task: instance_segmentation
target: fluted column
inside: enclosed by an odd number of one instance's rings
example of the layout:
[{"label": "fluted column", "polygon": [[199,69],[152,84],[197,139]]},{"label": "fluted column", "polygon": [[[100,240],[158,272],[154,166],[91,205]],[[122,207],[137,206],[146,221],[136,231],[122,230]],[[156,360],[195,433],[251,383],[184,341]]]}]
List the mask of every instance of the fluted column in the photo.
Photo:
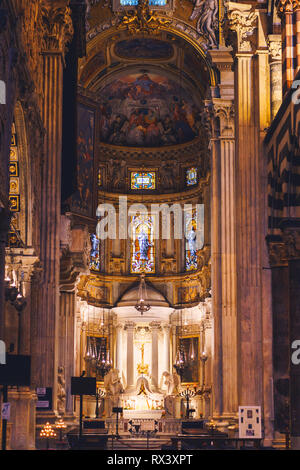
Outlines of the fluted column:
[{"label": "fluted column", "polygon": [[58,330],[59,296],[60,220],[61,186],[62,117],[63,63],[66,43],[72,38],[73,29],[67,0],[47,0],[41,10],[43,33],[42,53],[43,57],[43,93],[42,114],[43,122],[46,132],[44,142],[44,155],[42,188],[41,253],[41,260],[43,268],[43,275],[37,301],[38,307],[35,313],[34,323],[33,374],[35,385],[43,387],[53,387],[54,410],[56,406],[56,389]]},{"label": "fluted column", "polygon": [[127,389],[132,389],[134,385],[134,331],[136,324],[133,322],[126,322],[125,327],[125,328],[127,332],[127,381],[126,379],[127,385]]},{"label": "fluted column", "polygon": [[152,335],[152,346],[151,377],[151,382],[152,386],[155,391],[158,389],[158,363],[159,359],[158,354],[158,336],[161,326],[160,322],[151,322],[150,324]]},{"label": "fluted column", "polygon": [[[234,106],[234,78],[232,70],[232,57],[228,50],[210,51],[212,63],[218,68],[220,75],[219,91],[220,97],[214,97],[207,104],[211,122],[212,132],[211,147],[212,157],[211,214],[212,226],[211,230],[212,236],[212,304],[214,339],[214,344],[212,357],[213,387],[213,413],[215,418],[222,416],[234,416],[237,410],[237,326],[236,303],[236,222],[235,151]],[[212,89],[212,95],[216,94]]]},{"label": "fluted column", "polygon": [[214,98],[213,103],[213,109],[214,119],[218,119],[219,125],[219,152],[218,156],[219,162],[219,205],[220,216],[218,220],[218,231],[220,238],[220,250],[219,255],[221,282],[220,290],[221,298],[221,314],[222,318],[221,325],[222,357],[222,415],[233,416],[236,412],[238,404],[237,381],[237,311],[236,307],[237,285],[236,242],[236,208],[235,159],[234,118],[234,108],[232,100]]},{"label": "fluted column", "polygon": [[254,75],[253,53],[251,39],[257,27],[257,14],[251,5],[231,3],[233,9],[229,13],[230,24],[233,30],[237,32],[238,46],[235,65],[236,99],[236,173],[237,203],[236,217],[237,249],[237,304],[239,331],[239,405],[263,405],[262,360],[262,336],[261,332],[262,314],[262,274],[261,245],[262,241],[261,218],[261,180],[260,155],[258,151],[258,144],[259,138],[255,116],[259,119],[262,115],[256,115],[261,110],[256,108],[257,96],[260,100],[260,88]]}]

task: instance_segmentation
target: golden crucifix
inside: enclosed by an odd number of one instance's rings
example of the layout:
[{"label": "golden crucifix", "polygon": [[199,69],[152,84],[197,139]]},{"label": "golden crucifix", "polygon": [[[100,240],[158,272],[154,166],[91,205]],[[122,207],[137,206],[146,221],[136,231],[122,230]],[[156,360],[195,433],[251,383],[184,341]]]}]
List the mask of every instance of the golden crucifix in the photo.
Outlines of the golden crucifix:
[{"label": "golden crucifix", "polygon": [[140,346],[141,356],[141,362],[137,365],[137,369],[138,373],[144,375],[148,375],[149,367],[149,365],[144,363],[144,357],[145,347],[145,343],[142,343],[141,348]]}]

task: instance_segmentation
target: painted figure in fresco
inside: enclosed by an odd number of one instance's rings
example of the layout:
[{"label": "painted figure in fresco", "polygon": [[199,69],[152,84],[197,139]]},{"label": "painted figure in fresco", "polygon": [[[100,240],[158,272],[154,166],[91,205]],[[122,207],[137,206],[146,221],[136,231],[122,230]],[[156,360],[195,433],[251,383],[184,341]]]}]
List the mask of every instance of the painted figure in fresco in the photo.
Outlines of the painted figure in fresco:
[{"label": "painted figure in fresco", "polygon": [[148,260],[148,250],[151,245],[151,243],[149,243],[148,236],[143,230],[142,230],[138,237],[139,246],[140,260]]},{"label": "painted figure in fresco", "polygon": [[110,143],[120,145],[125,142],[125,136],[123,130],[124,122],[126,121],[126,117],[122,116],[118,114],[113,121],[110,127],[109,131],[110,135],[108,141]]},{"label": "painted figure in fresco", "polygon": [[125,145],[139,147],[153,147],[183,143],[193,140],[199,133],[199,124],[197,120],[198,107],[194,105],[191,97],[188,92],[182,90],[181,86],[165,77],[147,73],[135,74],[120,78],[104,88],[103,93],[105,98],[100,107],[101,114],[100,121],[100,141],[115,145]]},{"label": "painted figure in fresco", "polygon": [[212,48],[217,48],[217,41],[216,37],[215,30],[218,26],[218,0],[195,0],[194,5],[194,9],[192,14],[190,20],[198,19],[196,28],[199,33],[205,35],[208,39],[208,46]]}]

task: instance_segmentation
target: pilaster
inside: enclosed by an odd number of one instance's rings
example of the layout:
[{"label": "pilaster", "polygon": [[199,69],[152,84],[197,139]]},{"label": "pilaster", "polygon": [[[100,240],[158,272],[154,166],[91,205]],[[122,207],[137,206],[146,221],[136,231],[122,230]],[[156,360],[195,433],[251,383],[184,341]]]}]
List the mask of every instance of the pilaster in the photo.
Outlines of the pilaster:
[{"label": "pilaster", "polygon": [[57,0],[53,1],[45,0],[41,9],[43,36],[42,46],[43,66],[43,92],[42,115],[43,122],[46,132],[44,140],[44,157],[42,185],[41,256],[43,271],[40,289],[43,294],[38,296],[37,301],[38,308],[34,320],[34,329],[33,368],[37,381],[37,385],[44,387],[52,387],[53,395],[54,411],[56,407],[57,385],[57,374],[59,295],[59,267],[60,245],[60,215],[61,193],[61,160],[62,138],[62,106],[63,70],[65,49],[73,34],[73,28],[67,0]]}]

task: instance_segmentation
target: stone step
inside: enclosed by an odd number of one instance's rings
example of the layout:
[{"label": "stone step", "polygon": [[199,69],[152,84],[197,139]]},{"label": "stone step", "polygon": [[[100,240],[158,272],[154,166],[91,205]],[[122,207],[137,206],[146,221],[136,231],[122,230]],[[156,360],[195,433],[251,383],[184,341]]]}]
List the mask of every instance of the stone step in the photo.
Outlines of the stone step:
[{"label": "stone step", "polygon": [[111,440],[107,446],[109,450],[113,449],[114,450],[161,450],[163,445],[171,445],[171,441],[168,439],[149,439],[148,448],[147,447],[147,438],[122,438],[114,441],[112,446]]}]

